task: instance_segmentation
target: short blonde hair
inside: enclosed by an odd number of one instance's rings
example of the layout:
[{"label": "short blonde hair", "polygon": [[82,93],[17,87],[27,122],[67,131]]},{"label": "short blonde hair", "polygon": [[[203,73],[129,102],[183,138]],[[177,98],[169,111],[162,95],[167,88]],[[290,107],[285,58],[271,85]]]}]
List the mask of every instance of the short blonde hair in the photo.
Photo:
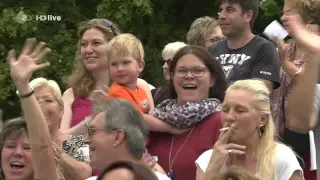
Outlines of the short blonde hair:
[{"label": "short blonde hair", "polygon": [[143,61],[144,61],[144,51],[143,46],[141,42],[137,37],[132,34],[128,33],[126,33],[117,36],[110,41],[107,46],[107,53],[108,59],[111,59],[117,56],[126,57],[131,57],[138,61],[138,62]]},{"label": "short blonde hair", "polygon": [[56,81],[52,80],[48,80],[44,78],[40,77],[41,78],[36,78],[31,81],[30,82],[29,84],[32,89],[35,89],[41,87],[47,87],[51,88],[53,97],[54,97],[60,106],[63,107],[63,103],[61,90],[59,86]]},{"label": "short blonde hair", "polygon": [[162,57],[165,61],[166,60],[173,58],[176,53],[181,49],[186,46],[188,45],[183,42],[173,42],[168,44],[167,44],[164,48],[162,52]]},{"label": "short blonde hair", "polygon": [[205,44],[205,42],[209,36],[215,32],[215,28],[218,27],[219,27],[219,21],[212,17],[206,16],[198,18],[191,24],[190,30],[188,31],[186,39],[187,39],[188,44],[193,45],[197,45],[204,46]]}]

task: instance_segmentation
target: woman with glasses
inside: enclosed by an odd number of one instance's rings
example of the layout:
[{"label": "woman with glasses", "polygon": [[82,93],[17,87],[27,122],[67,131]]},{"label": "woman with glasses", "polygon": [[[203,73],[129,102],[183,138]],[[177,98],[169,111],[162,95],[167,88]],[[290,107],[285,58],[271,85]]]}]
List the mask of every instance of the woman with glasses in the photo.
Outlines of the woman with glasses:
[{"label": "woman with glasses", "polygon": [[[114,37],[120,34],[120,31],[114,23],[106,19],[93,19],[82,24],[78,29],[78,35],[80,38],[77,45],[76,60],[77,64],[75,70],[69,78],[68,84],[70,88],[65,91],[63,95],[64,107],[64,114],[61,123],[61,130],[71,134],[82,134],[86,133],[83,120],[91,114],[92,100],[95,98],[104,98],[107,94],[108,89],[110,82],[108,66],[108,62],[106,54],[106,44]],[[149,97],[150,104],[153,109],[153,102],[151,93],[149,89],[149,85],[143,80],[139,79],[138,82],[141,87],[145,89]]]},{"label": "woman with glasses", "polygon": [[224,40],[225,38],[223,34],[219,25],[219,21],[211,17],[205,16],[206,17],[201,17],[195,20],[191,25],[190,29],[187,34],[187,40],[188,44],[193,45],[199,45],[204,47],[207,49],[212,46],[213,43]]},{"label": "woman with glasses", "polygon": [[165,46],[162,52],[162,59],[163,64],[162,66],[163,74],[165,82],[164,86],[151,90],[152,96],[154,101],[154,105],[156,106],[163,101],[170,98],[170,91],[168,87],[168,86],[170,82],[169,65],[171,64],[172,60],[172,59],[176,53],[178,51],[182,48],[186,46],[187,45],[183,42],[172,42],[174,43],[170,43]]},{"label": "woman with glasses", "polygon": [[218,108],[224,97],[224,92],[227,87],[226,79],[221,66],[218,62],[214,60],[204,48],[197,46],[186,46],[177,52],[173,58],[169,67],[171,98],[164,101],[157,106],[153,112],[153,116],[164,121],[177,128],[186,130],[178,134],[174,135],[166,133],[151,132],[151,141],[148,147],[149,151],[152,155],[158,156],[158,162],[164,169],[171,179],[195,180],[196,174],[196,167],[194,162],[199,155],[205,151],[211,148],[213,142],[217,140],[221,126],[220,115]]},{"label": "woman with glasses", "polygon": [[[284,141],[292,146],[299,156],[303,158],[305,162],[305,166],[304,170],[306,179],[316,179],[316,173],[315,168],[311,169],[310,164],[311,160],[310,155],[309,133],[301,133],[292,131],[293,127],[287,122],[286,113],[285,111],[287,106],[288,97],[291,93],[292,89],[295,85],[295,80],[300,76],[303,69],[310,56],[310,49],[302,47],[302,44],[296,41],[288,19],[292,15],[298,16],[301,21],[306,29],[313,34],[320,35],[320,19],[319,21],[320,12],[319,14],[320,2],[316,0],[286,0],[283,9],[283,15],[281,19],[285,29],[289,32],[289,35],[293,37],[292,41],[288,44],[286,44],[281,40],[277,40],[277,45],[279,53],[281,69],[280,70],[280,87],[272,93],[272,104],[273,118],[278,132]],[[316,123],[316,118],[313,118],[313,122]],[[312,113],[316,113],[315,108]],[[302,39],[308,38],[306,36]],[[302,139],[299,141],[296,139]]]}]

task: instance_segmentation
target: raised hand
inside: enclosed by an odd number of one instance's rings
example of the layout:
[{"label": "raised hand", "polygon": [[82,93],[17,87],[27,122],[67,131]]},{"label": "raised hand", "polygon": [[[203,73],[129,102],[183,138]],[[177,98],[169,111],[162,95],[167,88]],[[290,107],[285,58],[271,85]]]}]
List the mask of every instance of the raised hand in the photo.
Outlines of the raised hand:
[{"label": "raised hand", "polygon": [[43,42],[38,43],[35,48],[33,48],[36,43],[37,43],[36,39],[32,38],[26,40],[25,44],[21,53],[18,58],[18,60],[16,57],[15,50],[10,50],[7,59],[10,69],[10,74],[15,84],[28,84],[31,77],[33,73],[34,72],[40,69],[42,69],[50,65],[49,62],[46,62],[42,63],[39,61],[47,55],[47,54],[51,52],[52,51],[44,46],[47,45]]},{"label": "raised hand", "polygon": [[288,56],[288,49],[290,45],[285,43],[282,39],[275,37],[273,40],[276,44],[278,51],[279,56],[281,61],[284,62],[289,61]]}]

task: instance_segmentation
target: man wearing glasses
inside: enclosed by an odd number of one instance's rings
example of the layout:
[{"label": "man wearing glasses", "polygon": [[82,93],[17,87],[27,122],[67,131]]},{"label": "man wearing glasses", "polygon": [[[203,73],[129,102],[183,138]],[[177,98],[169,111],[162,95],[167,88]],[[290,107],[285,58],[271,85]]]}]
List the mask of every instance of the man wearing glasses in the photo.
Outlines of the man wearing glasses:
[{"label": "man wearing glasses", "polygon": [[259,6],[259,0],[221,0],[219,18],[222,32],[227,38],[227,40],[221,41],[214,44],[209,48],[209,52],[220,62],[222,66],[229,82],[232,82],[238,80],[255,78],[264,81],[270,90],[272,90],[279,87],[279,72],[280,68],[279,59],[276,49],[273,43],[261,37],[257,36],[252,33],[252,28],[255,20],[258,14]]},{"label": "man wearing glasses", "polygon": [[[118,161],[128,161],[136,163],[141,163],[141,159],[144,152],[145,152],[146,138],[148,134],[148,129],[141,115],[131,103],[125,100],[117,99],[113,99],[105,101],[100,101],[94,105],[93,112],[93,116],[92,120],[88,119],[87,120],[88,133],[84,141],[89,145],[90,153],[90,166],[94,169],[98,169],[102,170],[111,163]],[[159,180],[168,180],[167,176],[156,171],[155,172]],[[93,180],[97,177],[91,177],[86,180]]]}]

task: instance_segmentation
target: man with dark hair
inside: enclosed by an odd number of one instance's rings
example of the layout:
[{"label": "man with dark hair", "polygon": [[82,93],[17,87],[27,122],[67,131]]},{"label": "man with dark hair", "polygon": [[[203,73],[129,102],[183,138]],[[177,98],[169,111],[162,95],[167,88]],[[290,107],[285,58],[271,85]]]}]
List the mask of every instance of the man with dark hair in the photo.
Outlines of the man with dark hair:
[{"label": "man with dark hair", "polygon": [[280,67],[278,54],[273,43],[252,33],[252,27],[258,15],[260,0],[222,0],[220,4],[219,16],[221,31],[228,39],[214,44],[209,49],[209,51],[222,65],[229,82],[233,82],[237,80],[250,79],[252,78],[264,81],[271,91],[279,86],[279,75]]}]

